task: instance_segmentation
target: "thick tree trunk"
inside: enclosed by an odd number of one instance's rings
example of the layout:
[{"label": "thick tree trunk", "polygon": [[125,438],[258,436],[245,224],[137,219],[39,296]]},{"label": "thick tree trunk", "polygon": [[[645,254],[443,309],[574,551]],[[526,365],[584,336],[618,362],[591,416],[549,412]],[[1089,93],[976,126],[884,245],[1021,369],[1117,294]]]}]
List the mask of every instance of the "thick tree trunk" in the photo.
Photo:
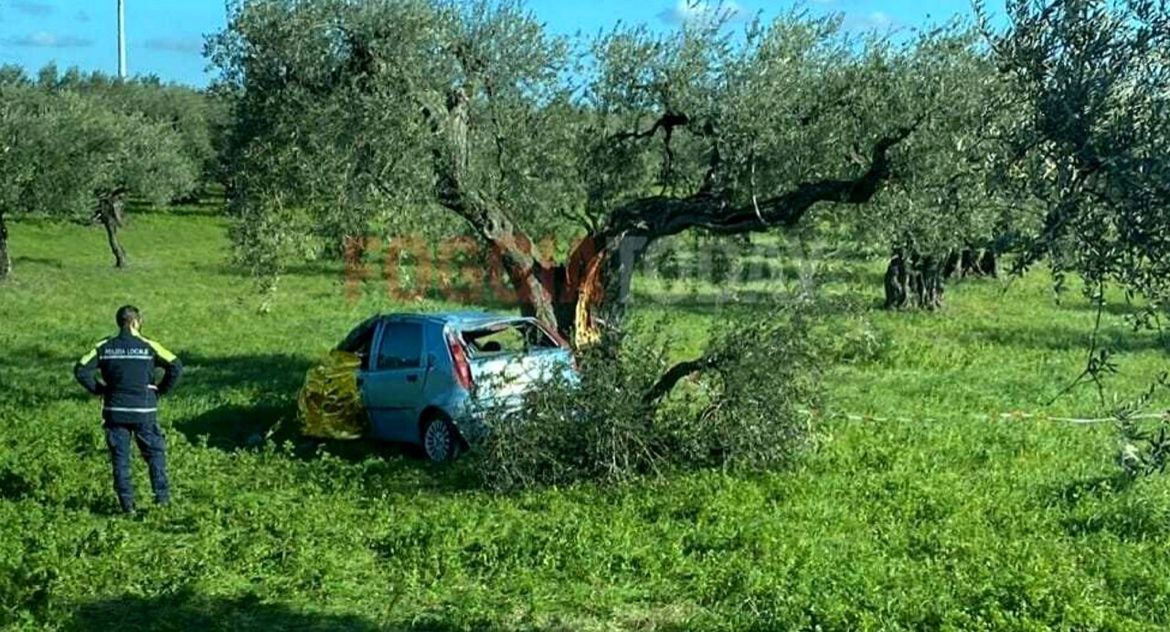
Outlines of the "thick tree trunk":
[{"label": "thick tree trunk", "polygon": [[115,260],[115,268],[125,268],[127,264],[127,259],[125,250],[121,244],[117,233],[122,223],[122,209],[124,202],[119,194],[103,196],[99,202],[99,216],[107,234],[108,243]]},{"label": "thick tree trunk", "polygon": [[[640,237],[611,240],[608,244],[593,236],[582,241],[573,251],[567,262],[551,266],[540,265],[531,273],[511,274],[512,285],[518,289],[522,314],[537,318],[558,329],[560,333],[580,348],[598,342],[606,331],[619,329],[628,303],[631,275],[650,240]],[[551,319],[541,316],[552,313]]]},{"label": "thick tree trunk", "polygon": [[929,310],[942,309],[944,288],[942,272],[935,257],[923,257],[921,264],[921,279],[923,289],[919,306]]},{"label": "thick tree trunk", "polygon": [[943,268],[943,275],[945,279],[952,279],[959,270],[961,259],[961,252],[953,250],[949,252]]},{"label": "thick tree trunk", "polygon": [[889,262],[885,276],[885,309],[911,309],[915,308],[931,310],[940,309],[943,305],[945,261],[941,266],[935,257],[922,257],[915,253],[908,254],[902,249],[896,249]]},{"label": "thick tree trunk", "polygon": [[980,276],[981,274],[978,263],[977,252],[974,248],[969,247],[962,250],[961,261],[961,278],[965,278],[969,276]]},{"label": "thick tree trunk", "polygon": [[994,278],[998,278],[998,264],[997,255],[993,248],[987,248],[980,259],[979,263],[979,267],[981,274]]},{"label": "thick tree trunk", "polygon": [[0,280],[4,280],[10,275],[12,267],[8,244],[8,232],[6,219],[2,211],[0,214]]},{"label": "thick tree trunk", "polygon": [[910,296],[909,268],[904,253],[901,249],[897,249],[892,256],[885,275],[885,290],[886,298],[885,309],[900,309],[907,306]]}]

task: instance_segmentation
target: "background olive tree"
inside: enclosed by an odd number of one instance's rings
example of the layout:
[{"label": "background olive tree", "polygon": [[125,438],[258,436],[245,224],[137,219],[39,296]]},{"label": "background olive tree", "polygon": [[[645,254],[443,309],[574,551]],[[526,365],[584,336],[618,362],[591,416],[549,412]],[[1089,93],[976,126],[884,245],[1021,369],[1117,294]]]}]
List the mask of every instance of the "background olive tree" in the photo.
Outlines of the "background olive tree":
[{"label": "background olive tree", "polygon": [[0,216],[6,213],[38,214],[73,219],[95,219],[104,226],[117,268],[126,266],[126,254],[117,234],[125,222],[125,205],[131,195],[151,204],[161,205],[196,191],[201,174],[212,162],[206,123],[193,103],[202,98],[189,89],[163,86],[152,80],[132,82],[114,81],[100,74],[84,75],[74,69],[60,75],[54,65],[43,68],[34,81],[11,66],[0,73],[0,89],[4,90],[6,139]]}]

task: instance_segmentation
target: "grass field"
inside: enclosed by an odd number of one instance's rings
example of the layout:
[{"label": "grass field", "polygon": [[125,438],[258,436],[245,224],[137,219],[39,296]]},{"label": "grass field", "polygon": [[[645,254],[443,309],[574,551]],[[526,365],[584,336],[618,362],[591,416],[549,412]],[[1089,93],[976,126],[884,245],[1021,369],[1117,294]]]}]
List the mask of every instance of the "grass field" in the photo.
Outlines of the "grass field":
[{"label": "grass field", "polygon": [[[747,475],[716,472],[680,474],[612,490],[583,486],[506,495],[489,494],[392,447],[350,444],[314,448],[297,441],[257,443],[255,438],[293,415],[293,398],[306,369],[356,322],[375,311],[442,307],[438,303],[392,304],[375,282],[356,301],[347,300],[339,269],[307,266],[286,277],[270,314],[258,316],[249,279],[228,265],[227,222],[205,208],[137,215],[124,236],[133,267],[115,273],[100,230],[30,221],[12,226],[15,275],[0,291],[0,624],[16,629],[689,630],[1160,630],[1170,625],[1170,480],[1153,476],[1128,485],[1117,477],[1115,433],[1109,425],[1079,426],[1048,420],[1043,415],[1096,416],[1108,411],[1088,385],[1048,404],[1083,369],[1095,312],[1075,293],[1058,306],[1042,272],[1021,280],[1005,295],[997,282],[971,282],[952,287],[943,313],[842,313],[834,323],[865,351],[829,369],[826,408],[817,424],[817,446],[791,471]],[[129,301],[144,307],[145,332],[179,353],[189,370],[164,410],[176,503],[132,520],[117,517],[96,403],[72,383],[71,364],[111,330],[113,310]],[[1156,334],[1131,332],[1116,309],[1104,320],[1103,339],[1118,351],[1123,373],[1109,382],[1110,392],[1134,396],[1167,366],[1166,345]],[[668,309],[681,315],[682,347],[693,346],[734,307],[684,301],[639,309],[640,318]],[[880,264],[840,260],[828,267],[835,289],[878,301]],[[137,489],[147,492],[144,468],[135,462]],[[1008,411],[1041,417],[1003,419]]]}]

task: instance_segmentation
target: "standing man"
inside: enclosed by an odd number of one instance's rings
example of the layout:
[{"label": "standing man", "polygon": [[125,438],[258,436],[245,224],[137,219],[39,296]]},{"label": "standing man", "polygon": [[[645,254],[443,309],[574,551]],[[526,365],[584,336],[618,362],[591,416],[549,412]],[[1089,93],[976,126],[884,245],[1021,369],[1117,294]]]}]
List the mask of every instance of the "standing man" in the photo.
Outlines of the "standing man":
[{"label": "standing man", "polygon": [[[79,360],[74,370],[77,381],[88,391],[103,398],[103,425],[113,466],[114,488],[124,513],[134,514],[134,493],[130,468],[131,438],[135,442],[147,463],[156,504],[166,505],[170,498],[166,467],[165,439],[157,420],[158,398],[167,394],[174,388],[182,371],[182,364],[175,355],[157,343],[140,336],[142,317],[137,307],[125,306],[117,310],[116,319],[120,333],[98,343],[95,348]],[[164,378],[155,385],[155,367],[165,368]]]}]

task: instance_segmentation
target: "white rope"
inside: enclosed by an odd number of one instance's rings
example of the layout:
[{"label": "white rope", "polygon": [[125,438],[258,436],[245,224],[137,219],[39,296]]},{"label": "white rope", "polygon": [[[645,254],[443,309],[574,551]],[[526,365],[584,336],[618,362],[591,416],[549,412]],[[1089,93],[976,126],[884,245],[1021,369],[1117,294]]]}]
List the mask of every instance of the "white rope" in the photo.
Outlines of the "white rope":
[{"label": "white rope", "polygon": [[[1089,425],[1120,422],[1118,417],[1092,418],[1053,417],[1039,414],[1027,413],[1003,413],[997,416],[981,415],[973,415],[974,418],[987,421],[997,419],[1005,421],[1014,420],[1025,420],[1046,421],[1079,425]],[[879,423],[896,422],[908,423],[916,421],[925,422],[930,422],[935,420],[925,418],[915,419],[904,417],[881,417],[848,413],[841,413],[836,416],[854,422],[875,422]],[[1130,416],[1126,419],[1135,420],[1147,420],[1170,419],[1170,412],[1165,413],[1150,413]]]}]

